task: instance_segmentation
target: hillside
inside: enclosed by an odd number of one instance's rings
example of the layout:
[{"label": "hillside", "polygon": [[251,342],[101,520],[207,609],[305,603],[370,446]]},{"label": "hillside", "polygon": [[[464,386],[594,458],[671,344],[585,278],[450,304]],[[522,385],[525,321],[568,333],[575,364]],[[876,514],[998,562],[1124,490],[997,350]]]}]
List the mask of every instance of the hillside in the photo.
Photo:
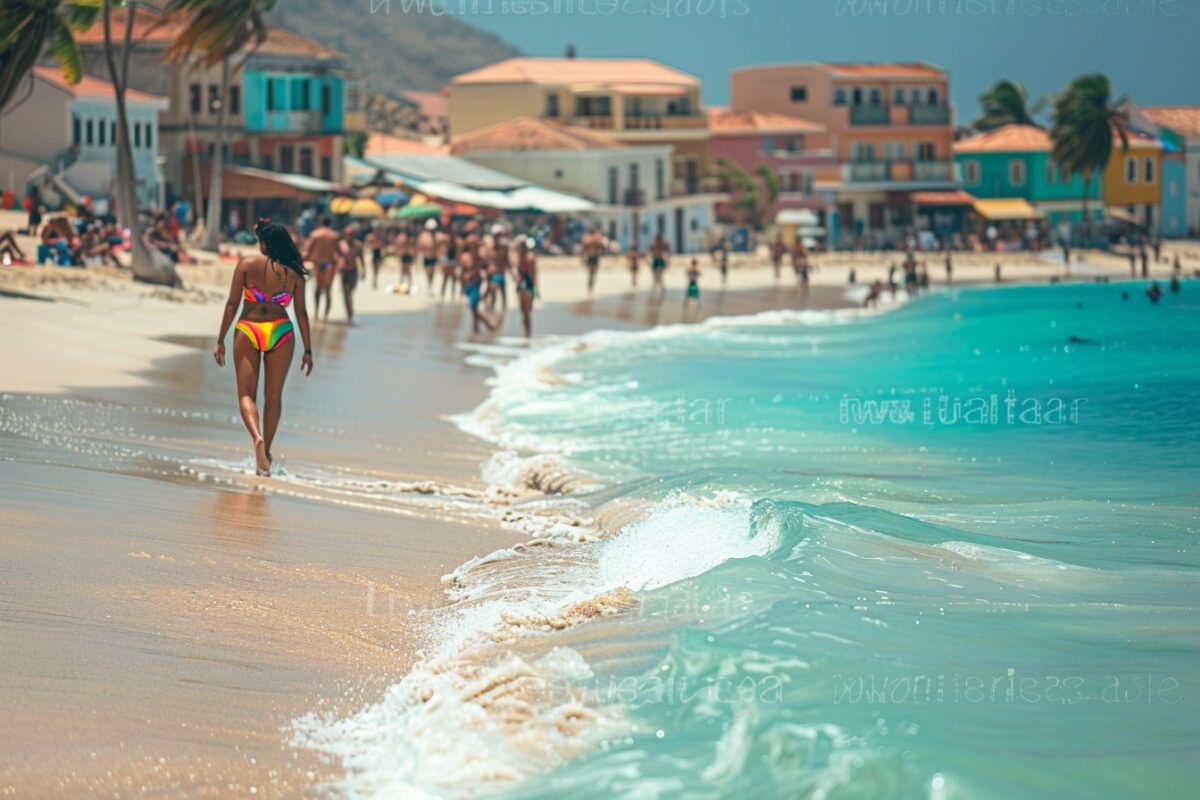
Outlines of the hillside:
[{"label": "hillside", "polygon": [[441,88],[452,76],[519,54],[516,50],[493,35],[480,31],[448,15],[436,16],[429,13],[401,13],[401,3],[393,3],[391,13],[370,14],[371,0],[279,0],[269,22],[290,29],[347,55],[353,65],[367,71],[371,91],[387,93],[403,89],[434,90]]}]

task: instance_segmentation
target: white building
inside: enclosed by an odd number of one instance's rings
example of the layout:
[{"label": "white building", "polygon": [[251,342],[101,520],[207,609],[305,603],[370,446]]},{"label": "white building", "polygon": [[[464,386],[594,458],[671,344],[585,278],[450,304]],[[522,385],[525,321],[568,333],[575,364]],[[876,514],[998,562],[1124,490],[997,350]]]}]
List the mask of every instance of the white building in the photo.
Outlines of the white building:
[{"label": "white building", "polygon": [[[22,196],[31,180],[43,179],[44,197],[52,203],[57,192],[61,201],[75,201],[86,195],[98,200],[112,196],[116,174],[116,104],[112,84],[87,76],[77,85],[70,85],[57,68],[35,67],[28,80],[29,86],[18,89],[17,98],[0,119],[0,187]],[[143,207],[163,205],[163,178],[158,155],[159,131],[158,114],[167,108],[167,99],[130,90],[126,97],[138,198]]]},{"label": "white building", "polygon": [[598,207],[587,215],[612,239],[628,250],[634,239],[634,219],[638,219],[638,242],[643,251],[659,232],[665,236],[675,252],[694,252],[706,249],[716,195],[672,195],[671,174],[673,147],[669,144],[628,144],[592,130],[529,117],[519,117],[454,137],[450,152],[474,162],[553,190],[576,194],[596,203]]}]

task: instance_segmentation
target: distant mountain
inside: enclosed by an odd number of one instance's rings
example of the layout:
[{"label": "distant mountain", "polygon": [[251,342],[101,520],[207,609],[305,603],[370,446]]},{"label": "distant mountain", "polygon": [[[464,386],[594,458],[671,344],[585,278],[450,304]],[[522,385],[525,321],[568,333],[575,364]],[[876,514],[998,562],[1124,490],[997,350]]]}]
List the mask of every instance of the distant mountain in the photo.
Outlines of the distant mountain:
[{"label": "distant mountain", "polygon": [[371,13],[372,0],[279,0],[269,22],[292,30],[346,55],[352,65],[367,72],[370,90],[380,93],[394,93],[400,90],[438,90],[455,75],[520,54],[493,34],[482,32],[448,15],[400,11],[401,2],[391,3],[391,13]]}]

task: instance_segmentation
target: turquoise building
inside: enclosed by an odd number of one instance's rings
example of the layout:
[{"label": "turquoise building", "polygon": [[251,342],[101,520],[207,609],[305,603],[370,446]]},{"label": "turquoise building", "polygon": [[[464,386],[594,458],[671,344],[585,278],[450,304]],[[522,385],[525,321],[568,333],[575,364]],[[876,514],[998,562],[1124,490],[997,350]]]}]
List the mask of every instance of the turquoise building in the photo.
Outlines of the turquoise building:
[{"label": "turquoise building", "polygon": [[[978,199],[1022,199],[1035,206],[1053,228],[1063,221],[1074,223],[1082,222],[1082,202],[1086,189],[1081,175],[1062,175],[1051,158],[1052,142],[1047,131],[1033,126],[1009,125],[954,143],[955,160],[960,172],[964,189]],[[1096,222],[1104,219],[1104,205],[1101,198],[1102,175],[1095,174],[1086,187],[1089,214]]]},{"label": "turquoise building", "polygon": [[337,134],[343,132],[345,115],[345,94],[343,78],[336,74],[270,71],[247,68],[242,80],[245,99],[244,122],[245,130],[250,133],[311,134]]}]

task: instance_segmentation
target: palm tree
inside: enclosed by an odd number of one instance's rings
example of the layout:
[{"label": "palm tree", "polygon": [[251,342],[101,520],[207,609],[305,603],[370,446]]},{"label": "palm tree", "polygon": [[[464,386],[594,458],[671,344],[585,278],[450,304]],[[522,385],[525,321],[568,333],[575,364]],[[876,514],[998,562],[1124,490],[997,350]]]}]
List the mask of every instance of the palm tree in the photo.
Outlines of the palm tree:
[{"label": "palm tree", "polygon": [[257,47],[266,39],[265,15],[274,7],[276,0],[170,0],[166,8],[166,15],[185,17],[188,23],[168,51],[168,56],[180,61],[199,55],[203,65],[209,68],[221,63],[222,78],[210,181],[204,249],[216,252],[219,247],[223,188],[222,179],[230,76],[231,70],[230,59],[250,45]]},{"label": "palm tree", "polygon": [[0,5],[0,111],[12,102],[21,84],[30,74],[45,46],[49,43],[68,83],[78,84],[83,75],[82,59],[73,34],[85,30],[95,22],[100,11],[101,0],[5,0]]},{"label": "palm tree", "polygon": [[1100,74],[1090,74],[1075,79],[1054,101],[1051,136],[1053,143],[1051,157],[1065,175],[1082,175],[1084,183],[1082,211],[1084,220],[1085,238],[1090,238],[1091,222],[1088,210],[1088,189],[1093,178],[1107,166],[1113,152],[1114,136],[1120,136],[1123,152],[1128,150],[1129,115],[1124,109],[1128,101],[1123,97],[1113,101],[1110,79]]},{"label": "palm tree", "polygon": [[1000,80],[993,87],[978,98],[981,108],[981,114],[970,124],[974,130],[984,132],[1011,124],[1038,126],[1034,118],[1044,107],[1046,98],[1039,99],[1031,108],[1029,104],[1027,89],[1019,83],[1008,80]]},{"label": "palm tree", "polygon": [[[763,214],[764,208],[759,199],[765,199],[766,208],[773,209],[781,189],[778,177],[766,164],[759,163],[755,167],[753,175],[737,164],[725,158],[718,158],[716,162],[717,166],[716,177],[736,191],[730,206],[741,211],[747,222],[757,230],[762,230],[764,226]],[[760,187],[756,181],[756,176],[761,182],[766,191],[764,198]]]},{"label": "palm tree", "polygon": [[180,286],[181,282],[172,263],[163,258],[155,262],[144,238],[140,219],[126,101],[127,80],[129,72],[129,60],[133,44],[132,38],[138,3],[130,1],[126,15],[120,66],[114,49],[112,25],[112,0],[102,0],[102,20],[106,59],[115,98],[117,127],[116,192],[118,218],[122,226],[131,231],[131,269],[135,279],[154,284]]}]

